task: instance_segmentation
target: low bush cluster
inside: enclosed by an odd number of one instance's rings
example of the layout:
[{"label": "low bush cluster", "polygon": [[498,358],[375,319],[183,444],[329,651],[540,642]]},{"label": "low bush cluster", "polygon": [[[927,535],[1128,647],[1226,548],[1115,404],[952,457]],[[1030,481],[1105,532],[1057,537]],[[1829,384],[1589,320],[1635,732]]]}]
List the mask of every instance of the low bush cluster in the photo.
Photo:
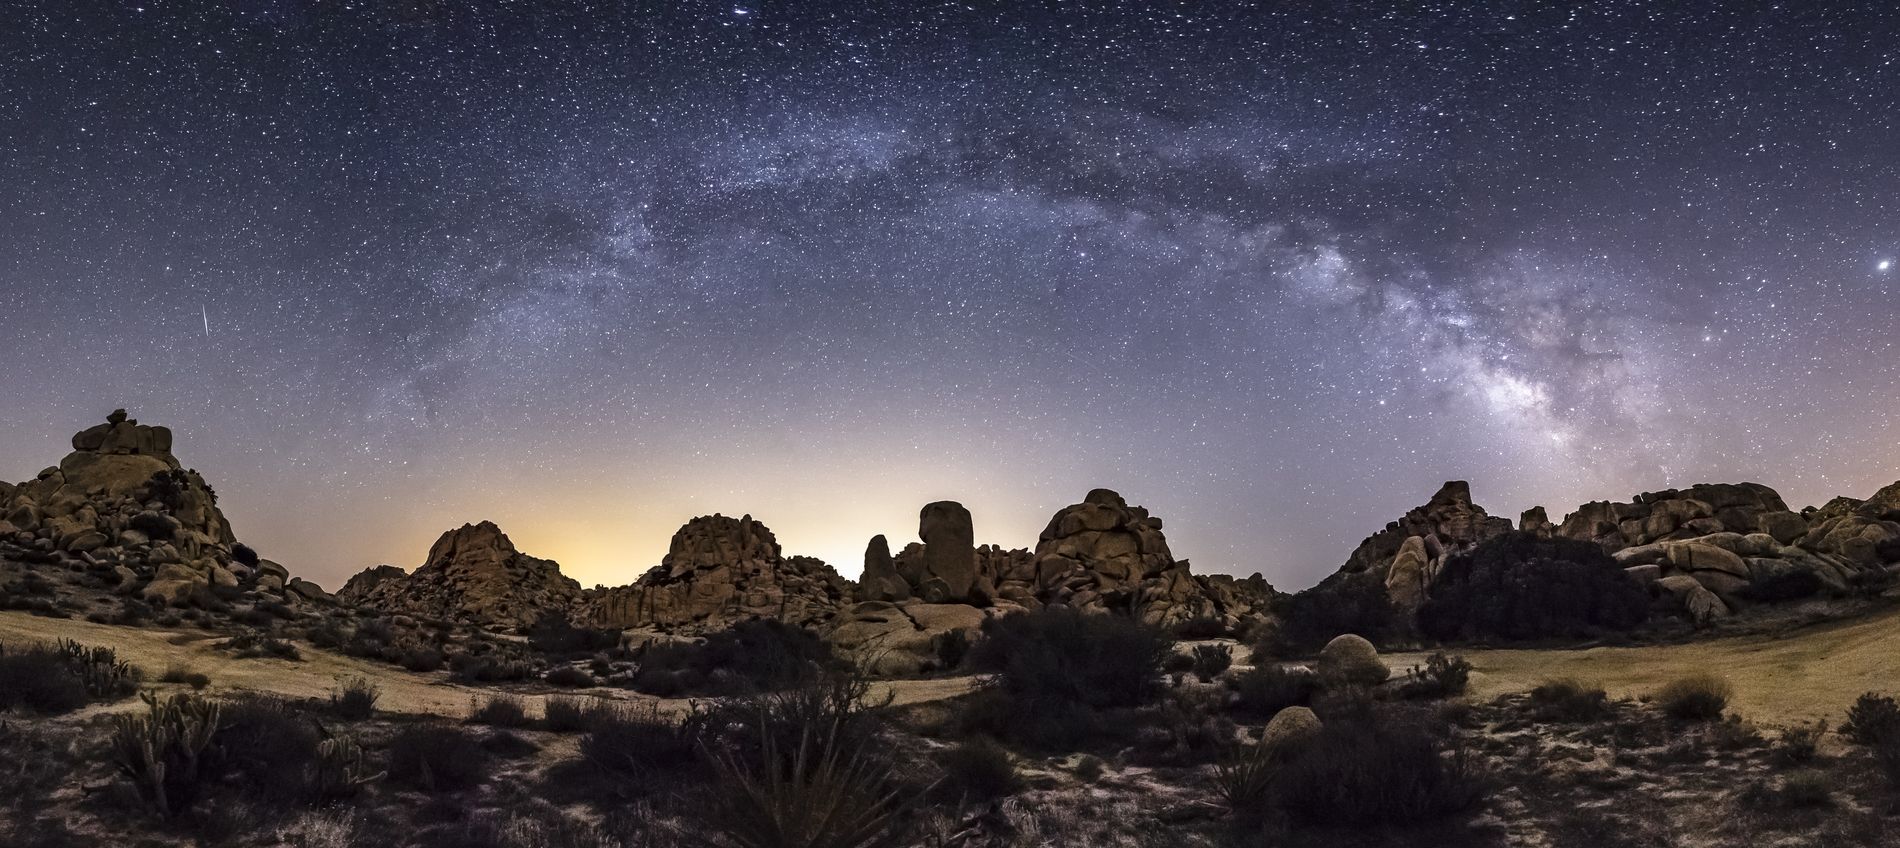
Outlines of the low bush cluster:
[{"label": "low bush cluster", "polygon": [[1286,658],[1309,655],[1342,634],[1357,634],[1377,644],[1384,643],[1403,629],[1401,617],[1381,582],[1356,575],[1342,575],[1287,597],[1277,607],[1279,625],[1264,632],[1255,648],[1256,657],[1276,656]]},{"label": "low bush cluster", "polygon": [[20,709],[48,715],[71,712],[95,700],[118,700],[131,694],[136,688],[141,675],[138,669],[119,659],[111,648],[85,646],[68,640],[63,640],[52,646],[40,645],[10,649],[0,646],[0,711]]},{"label": "low bush cluster", "polygon": [[1531,715],[1539,720],[1574,723],[1592,721],[1602,717],[1608,710],[1608,698],[1604,688],[1566,678],[1541,682],[1529,692]]},{"label": "low bush cluster", "polygon": [[1320,681],[1316,675],[1303,669],[1291,669],[1267,662],[1228,678],[1228,683],[1233,692],[1233,708],[1239,713],[1260,720],[1269,719],[1284,708],[1309,705],[1320,689]]},{"label": "low bush cluster", "polygon": [[1681,678],[1670,682],[1655,694],[1657,705],[1671,718],[1687,721],[1709,721],[1721,718],[1733,693],[1733,687],[1725,680],[1714,675],[1700,674]]},{"label": "low bush cluster", "polygon": [[1173,649],[1162,631],[1119,616],[1084,614],[1067,608],[1053,607],[1038,611],[990,619],[983,625],[984,637],[971,652],[970,665],[993,676],[966,716],[976,730],[1028,745],[1056,749],[1073,747],[1104,730],[1103,711],[1135,708],[1154,702],[1162,692],[1160,668]]},{"label": "low bush cluster", "polygon": [[695,642],[649,643],[633,653],[639,667],[632,684],[636,690],[664,698],[691,694],[722,695],[747,695],[783,689],[810,680],[838,663],[828,643],[812,632],[774,620],[749,620]]},{"label": "low bush cluster", "polygon": [[1649,597],[1600,546],[1590,542],[1514,531],[1487,539],[1472,550],[1450,556],[1433,584],[1431,594],[1417,611],[1418,628],[1425,636],[1442,641],[1490,639],[1523,640],[1588,637],[1632,629],[1646,620],[1651,606]]},{"label": "low bush cluster", "polygon": [[1400,685],[1399,693],[1406,698],[1434,699],[1451,697],[1464,694],[1468,686],[1471,664],[1462,657],[1448,655],[1443,652],[1435,652],[1429,656],[1423,666],[1414,666]]},{"label": "low bush cluster", "polygon": [[417,725],[403,729],[391,739],[388,749],[388,779],[397,784],[429,792],[457,791],[475,787],[484,781],[489,770],[490,756],[477,737],[459,728],[439,725]]}]

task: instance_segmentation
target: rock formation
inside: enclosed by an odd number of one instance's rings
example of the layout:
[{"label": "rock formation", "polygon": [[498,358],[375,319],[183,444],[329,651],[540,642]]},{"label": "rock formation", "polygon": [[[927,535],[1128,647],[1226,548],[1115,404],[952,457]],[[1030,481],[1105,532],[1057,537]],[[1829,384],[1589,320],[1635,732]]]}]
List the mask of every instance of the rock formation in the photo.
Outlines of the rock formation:
[{"label": "rock formation", "polygon": [[[954,630],[972,634],[986,617],[1061,604],[1091,612],[1126,612],[1163,627],[1205,618],[1233,631],[1245,630],[1267,617],[1276,592],[1258,575],[1239,581],[1228,575],[1193,576],[1187,562],[1174,560],[1161,529],[1162,521],[1107,489],[1096,489],[1081,502],[1058,511],[1042,534],[1034,552],[988,545],[973,547],[969,510],[952,501],[926,505],[920,515],[920,543],[912,543],[892,558],[884,536],[875,537],[867,549],[865,574],[859,582],[858,604],[842,612],[831,634],[833,641],[886,671],[912,671],[936,667],[936,649]],[[969,591],[958,594],[967,580]]]},{"label": "rock formation", "polygon": [[344,602],[385,612],[501,628],[526,629],[548,613],[566,614],[582,593],[579,583],[561,574],[557,563],[522,554],[496,524],[486,521],[445,532],[433,545],[424,564],[411,573],[389,565],[373,567],[352,577],[336,594]]},{"label": "rock formation", "polygon": [[1838,497],[1825,506],[1792,513],[1775,490],[1757,483],[1699,484],[1686,489],[1638,494],[1630,503],[1591,502],[1565,518],[1556,534],[1600,543],[1635,578],[1674,603],[1696,623],[1709,623],[1752,603],[1798,599],[1819,590],[1845,591],[1861,577],[1900,559],[1900,482],[1886,488],[1865,501]]},{"label": "rock formation", "polygon": [[[1348,579],[1380,581],[1398,609],[1409,614],[1421,604],[1446,557],[1513,529],[1509,519],[1490,516],[1482,507],[1473,503],[1467,481],[1448,481],[1426,502],[1359,543],[1339,572]],[[1542,517],[1540,508],[1527,518]]]},{"label": "rock formation", "polygon": [[243,563],[233,558],[238,546],[230,525],[217,506],[215,492],[195,470],[186,469],[172,453],[173,436],[169,428],[140,424],[120,409],[108,416],[106,422],[81,431],[72,437],[73,452],[26,483],[0,487],[0,557],[40,561],[63,561],[110,576],[120,592],[136,595],[149,602],[176,605],[210,605],[213,597],[255,590],[284,601],[329,599],[316,585],[290,578],[283,566],[245,556]]},{"label": "rock formation", "polygon": [[748,515],[738,518],[714,515],[694,518],[676,532],[664,560],[631,585],[590,591],[580,606],[577,619],[592,626],[623,629],[646,628],[673,631],[717,630],[746,619],[770,618],[801,626],[820,626],[828,623],[854,594],[853,587],[824,562],[810,557],[783,557],[773,532]]}]

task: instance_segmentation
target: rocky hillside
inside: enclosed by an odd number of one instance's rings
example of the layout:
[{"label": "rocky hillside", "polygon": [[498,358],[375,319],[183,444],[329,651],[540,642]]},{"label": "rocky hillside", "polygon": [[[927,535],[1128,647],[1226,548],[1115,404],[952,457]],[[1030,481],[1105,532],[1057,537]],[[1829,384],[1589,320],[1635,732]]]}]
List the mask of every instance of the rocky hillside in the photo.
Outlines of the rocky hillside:
[{"label": "rocky hillside", "polygon": [[581,596],[581,584],[561,574],[557,563],[521,553],[495,523],[485,521],[448,531],[434,543],[424,564],[411,573],[390,565],[373,567],[352,577],[336,594],[345,603],[385,612],[461,622],[486,627],[525,629],[549,613],[566,615]]},{"label": "rocky hillside", "polygon": [[64,567],[65,573],[112,587],[115,592],[159,605],[209,607],[222,597],[251,592],[283,601],[327,602],[331,598],[316,585],[290,576],[288,570],[238,544],[230,525],[218,507],[216,493],[198,472],[186,468],[172,452],[173,436],[167,427],[139,424],[121,409],[72,437],[73,452],[29,481],[16,485],[0,484],[0,560]]},{"label": "rocky hillside", "polygon": [[822,561],[808,557],[784,557],[772,531],[749,515],[735,518],[715,514],[691,519],[675,533],[664,560],[631,585],[591,591],[578,606],[576,621],[595,627],[620,629],[645,628],[694,632],[722,628],[745,619],[769,618],[803,626],[819,626],[829,621],[853,594],[853,586]]},{"label": "rocky hillside", "polygon": [[[1900,570],[1900,482],[1866,499],[1837,498],[1824,507],[1793,512],[1773,489],[1757,483],[1710,484],[1639,494],[1629,502],[1589,502],[1553,524],[1542,506],[1525,511],[1518,529],[1541,536],[1595,542],[1656,598],[1658,606],[1704,625],[1753,606],[1799,600],[1824,592],[1845,593],[1858,586],[1884,582],[1889,570]],[[1493,517],[1472,501],[1466,482],[1448,482],[1427,502],[1363,541],[1324,587],[1376,580],[1402,615],[1413,614],[1428,597],[1447,558],[1514,529],[1509,519]]]}]

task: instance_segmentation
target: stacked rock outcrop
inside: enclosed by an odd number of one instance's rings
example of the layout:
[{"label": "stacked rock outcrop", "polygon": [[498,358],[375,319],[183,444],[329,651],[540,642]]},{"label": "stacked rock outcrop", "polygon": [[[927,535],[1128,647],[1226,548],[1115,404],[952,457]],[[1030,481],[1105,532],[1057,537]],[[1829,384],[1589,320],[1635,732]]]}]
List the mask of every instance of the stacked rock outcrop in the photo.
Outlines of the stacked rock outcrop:
[{"label": "stacked rock outcrop", "polygon": [[1448,481],[1423,505],[1411,510],[1359,544],[1339,571],[1350,579],[1379,581],[1402,613],[1414,612],[1422,602],[1447,557],[1514,529],[1509,519],[1490,516],[1484,508],[1472,502],[1469,484],[1464,481]]},{"label": "stacked rock outcrop", "polygon": [[784,557],[772,531],[749,515],[736,518],[716,515],[694,518],[676,532],[664,560],[631,585],[590,591],[580,605],[577,620],[596,627],[625,629],[648,628],[671,631],[697,631],[723,628],[742,620],[768,618],[802,626],[822,627],[854,596],[852,586],[823,561],[808,557]]},{"label": "stacked rock outcrop", "polygon": [[373,567],[352,577],[336,594],[346,603],[390,613],[466,623],[485,627],[525,629],[549,614],[565,616],[582,595],[579,583],[562,575],[556,562],[522,554],[496,524],[486,521],[447,531],[434,543],[424,564],[411,573],[389,565]]},{"label": "stacked rock outcrop", "polygon": [[1824,507],[1792,512],[1774,490],[1758,483],[1708,484],[1636,495],[1632,502],[1592,502],[1571,513],[1553,532],[1557,535],[1600,543],[1637,580],[1670,598],[1694,621],[1707,624],[1751,603],[1796,600],[1822,590],[1842,592],[1868,574],[1900,561],[1900,482],[1886,488],[1865,501],[1838,497]]},{"label": "stacked rock outcrop", "polygon": [[1090,612],[1132,614],[1153,625],[1172,626],[1195,620],[1210,620],[1231,631],[1245,631],[1268,617],[1276,592],[1258,574],[1246,579],[1192,574],[1186,561],[1174,559],[1162,531],[1162,521],[1109,489],[1096,489],[1080,502],[1058,511],[1043,532],[1034,551],[970,545],[973,535],[969,510],[953,502],[930,503],[920,512],[920,543],[911,543],[893,558],[885,536],[874,537],[868,547],[856,605],[843,611],[830,637],[841,647],[858,653],[884,672],[927,670],[942,660],[936,653],[955,630],[970,637],[986,617],[1061,604]]},{"label": "stacked rock outcrop", "polygon": [[172,452],[174,438],[169,428],[140,424],[120,408],[103,423],[80,431],[70,440],[74,451],[27,482],[0,487],[0,556],[31,561],[66,561],[110,576],[119,591],[153,603],[173,605],[211,605],[214,595],[235,595],[251,589],[285,601],[327,602],[331,597],[314,584],[292,577],[281,565],[257,558],[238,545],[229,523],[218,507],[215,493],[198,472],[185,468]]}]

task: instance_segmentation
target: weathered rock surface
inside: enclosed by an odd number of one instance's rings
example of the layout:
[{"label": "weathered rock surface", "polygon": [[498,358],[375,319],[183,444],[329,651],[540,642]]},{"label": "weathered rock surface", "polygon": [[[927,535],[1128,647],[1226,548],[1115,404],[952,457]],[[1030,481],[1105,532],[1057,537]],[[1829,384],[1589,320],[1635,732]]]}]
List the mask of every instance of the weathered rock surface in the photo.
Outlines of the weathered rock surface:
[{"label": "weathered rock surface", "polygon": [[622,629],[651,628],[666,631],[700,631],[721,629],[742,620],[768,618],[814,628],[826,626],[856,593],[853,587],[824,562],[810,557],[784,557],[772,531],[748,515],[737,518],[714,515],[694,518],[676,532],[664,561],[631,585],[589,591],[579,606],[576,619],[591,626]]},{"label": "weathered rock surface", "polygon": [[[1448,481],[1425,504],[1410,511],[1360,543],[1342,566],[1335,580],[1374,580],[1382,584],[1398,609],[1409,615],[1423,602],[1447,557],[1468,549],[1489,538],[1513,530],[1509,519],[1491,516],[1472,501],[1469,486],[1465,481]],[[1542,508],[1533,508],[1525,517],[1534,523],[1542,518]]]},{"label": "weathered rock surface", "polygon": [[988,607],[982,608],[967,604],[896,603],[872,601],[855,604],[843,611],[827,635],[833,646],[848,654],[874,674],[900,675],[942,670],[955,653],[946,647],[946,640],[961,639],[965,644],[976,639],[986,618],[1005,613],[1009,608]]},{"label": "weathered rock surface", "polygon": [[1888,487],[1866,501],[1838,497],[1825,506],[1792,513],[1775,490],[1757,483],[1700,484],[1684,489],[1638,494],[1630,503],[1592,502],[1569,514],[1554,533],[1570,538],[1596,542],[1642,581],[1700,625],[1715,621],[1756,603],[1796,600],[1820,590],[1845,591],[1861,576],[1900,559],[1900,484]]},{"label": "weathered rock surface", "polygon": [[[1257,575],[1244,579],[1192,575],[1187,561],[1174,559],[1162,530],[1162,520],[1139,506],[1129,506],[1118,492],[1095,488],[1081,502],[1058,511],[1041,534],[1030,567],[1034,570],[1036,600],[1045,605],[1062,604],[1088,611],[1128,610],[1152,625],[1171,626],[1198,619],[1213,619],[1232,629],[1243,629],[1264,619],[1277,593]],[[1010,597],[1006,587],[998,593]]]},{"label": "weathered rock surface", "polygon": [[566,614],[582,594],[580,584],[560,573],[558,563],[522,554],[496,524],[485,521],[446,532],[434,543],[424,564],[410,574],[389,565],[375,566],[352,577],[336,594],[342,602],[394,614],[457,621],[497,628],[527,628],[548,613]]},{"label": "weathered rock surface", "polygon": [[29,481],[16,485],[0,485],[0,556],[49,562],[64,561],[117,578],[116,591],[169,605],[211,605],[216,597],[256,590],[282,601],[300,600],[286,592],[282,582],[263,582],[255,571],[231,560],[238,541],[217,504],[216,494],[197,471],[185,468],[173,453],[173,434],[165,427],[141,424],[117,409],[105,421],[72,436],[73,452]]},{"label": "weathered rock surface", "polygon": [[1371,642],[1357,635],[1348,633],[1333,638],[1321,651],[1315,664],[1315,670],[1321,678],[1338,684],[1362,686],[1373,686],[1383,682],[1390,676],[1390,670],[1379,658],[1378,652]]}]

